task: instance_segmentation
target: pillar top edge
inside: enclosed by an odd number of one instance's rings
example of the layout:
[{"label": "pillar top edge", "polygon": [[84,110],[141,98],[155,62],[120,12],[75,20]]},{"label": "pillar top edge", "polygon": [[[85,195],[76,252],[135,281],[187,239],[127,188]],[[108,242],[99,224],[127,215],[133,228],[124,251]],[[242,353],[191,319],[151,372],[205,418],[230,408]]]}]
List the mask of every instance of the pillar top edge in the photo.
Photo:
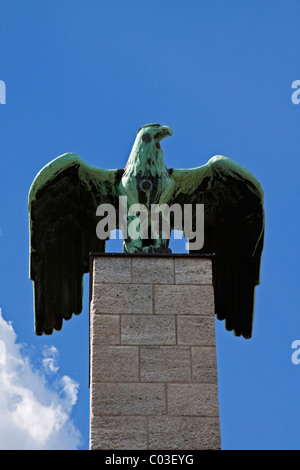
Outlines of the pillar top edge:
[{"label": "pillar top edge", "polygon": [[105,257],[128,257],[149,258],[153,257],[158,258],[187,258],[185,259],[192,258],[216,258],[214,253],[210,254],[202,253],[125,253],[115,252],[117,253],[109,252],[110,253],[93,252],[89,253],[90,258]]}]

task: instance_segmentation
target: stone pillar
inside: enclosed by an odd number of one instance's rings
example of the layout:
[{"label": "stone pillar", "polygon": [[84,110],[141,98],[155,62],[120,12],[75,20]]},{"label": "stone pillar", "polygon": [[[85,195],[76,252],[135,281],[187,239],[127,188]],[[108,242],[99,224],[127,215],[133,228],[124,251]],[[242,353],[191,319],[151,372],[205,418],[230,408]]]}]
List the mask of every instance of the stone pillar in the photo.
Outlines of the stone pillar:
[{"label": "stone pillar", "polygon": [[220,436],[215,334],[214,301],[212,279],[212,260],[210,256],[170,255],[138,255],[105,254],[91,256],[90,331],[90,449],[114,450],[177,449],[199,450],[204,449],[221,449]]}]

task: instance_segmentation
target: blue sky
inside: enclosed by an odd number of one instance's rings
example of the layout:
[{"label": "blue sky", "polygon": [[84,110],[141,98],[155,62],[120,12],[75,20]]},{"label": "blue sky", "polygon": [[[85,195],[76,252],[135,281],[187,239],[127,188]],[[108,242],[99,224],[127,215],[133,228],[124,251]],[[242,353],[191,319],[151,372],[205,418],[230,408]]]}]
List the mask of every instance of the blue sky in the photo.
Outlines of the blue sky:
[{"label": "blue sky", "polygon": [[[253,339],[246,341],[225,331],[223,323],[216,323],[222,449],[299,449],[298,425],[299,421],[300,366],[292,363],[292,341],[300,339],[299,284],[299,134],[300,106],[292,103],[292,81],[300,79],[300,3],[296,0],[227,0],[189,0],[142,1],[62,0],[58,1],[0,0],[0,79],[6,83],[6,105],[0,105],[0,229],[0,305],[3,317],[0,323],[0,339],[9,342],[8,351],[20,366],[17,382],[1,389],[0,447],[72,448],[87,449],[89,428],[88,349],[88,275],[85,280],[84,312],[65,324],[63,330],[49,337],[34,336],[32,286],[29,277],[29,242],[27,200],[29,188],[38,171],[52,159],[66,152],[75,152],[88,163],[99,168],[122,168],[126,164],[138,127],[149,122],[159,122],[173,127],[173,136],[163,141],[162,146],[167,167],[186,168],[203,165],[212,155],[221,154],[231,158],[249,169],[260,182],[265,193],[266,233],[261,272],[261,284],[256,290],[256,307]],[[29,441],[25,441],[26,425],[32,418],[37,431],[39,423],[34,421],[34,413],[53,418],[53,427],[42,434],[31,432]],[[12,391],[20,402],[28,404],[29,416],[23,416],[8,399]],[[184,244],[176,243],[173,251],[181,251]],[[108,246],[108,250],[121,249],[120,244]],[[16,374],[16,365],[10,370]]]}]

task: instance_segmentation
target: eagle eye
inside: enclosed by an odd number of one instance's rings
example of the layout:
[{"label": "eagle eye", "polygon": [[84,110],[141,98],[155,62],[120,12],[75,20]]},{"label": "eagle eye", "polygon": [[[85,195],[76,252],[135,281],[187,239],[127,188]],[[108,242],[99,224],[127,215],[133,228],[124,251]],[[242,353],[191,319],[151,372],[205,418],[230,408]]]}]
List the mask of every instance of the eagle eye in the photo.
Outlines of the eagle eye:
[{"label": "eagle eye", "polygon": [[145,133],[142,137],[142,139],[145,143],[149,143],[152,139],[151,135],[149,133]]}]

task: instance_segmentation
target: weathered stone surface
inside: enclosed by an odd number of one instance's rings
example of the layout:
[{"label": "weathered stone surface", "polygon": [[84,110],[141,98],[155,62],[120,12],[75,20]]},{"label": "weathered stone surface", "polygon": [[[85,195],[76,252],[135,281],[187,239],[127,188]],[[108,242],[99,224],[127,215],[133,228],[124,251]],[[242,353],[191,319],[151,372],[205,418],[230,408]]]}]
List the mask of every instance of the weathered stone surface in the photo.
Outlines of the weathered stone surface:
[{"label": "weathered stone surface", "polygon": [[192,315],[178,315],[177,320],[177,338],[178,344],[187,345],[215,345],[215,323],[214,312],[210,316]]},{"label": "weathered stone surface", "polygon": [[98,415],[159,415],[166,413],[165,388],[164,384],[140,383],[97,383],[93,384],[91,396],[93,414]]},{"label": "weathered stone surface", "polygon": [[192,285],[154,285],[154,299],[155,313],[162,314],[172,314],[185,315],[189,314],[194,315],[203,315],[214,314],[214,295],[212,286]]},{"label": "weathered stone surface", "polygon": [[200,417],[161,416],[161,417],[154,416],[148,418],[148,449],[157,450],[162,449],[175,450],[179,449],[184,450],[200,450],[221,449],[221,444],[219,422],[218,418]]},{"label": "weathered stone surface", "polygon": [[189,347],[171,346],[172,347],[164,346],[140,346],[140,377],[142,382],[190,382],[191,378],[190,349]]},{"label": "weathered stone surface", "polygon": [[154,345],[152,344],[161,345],[176,344],[175,317],[170,315],[121,315],[121,344],[146,345]]},{"label": "weathered stone surface", "polygon": [[211,260],[206,258],[149,256],[99,257],[99,264],[94,264],[94,279],[90,309],[91,373],[90,448],[114,450],[145,449],[196,449],[221,449],[218,401],[218,388],[215,339],[214,299],[211,272]]},{"label": "weathered stone surface", "polygon": [[92,418],[90,448],[92,450],[142,450],[147,448],[147,421],[146,417],[140,416],[108,416],[110,417],[93,416]]},{"label": "weathered stone surface", "polygon": [[111,314],[109,313],[126,314],[139,314],[137,313],[145,314],[152,313],[152,285],[122,284],[95,284],[93,294],[93,303],[92,308],[98,313],[104,313]]},{"label": "weathered stone surface", "polygon": [[132,346],[103,346],[95,349],[92,355],[92,381],[113,382],[135,382],[139,380],[139,356],[138,347]]},{"label": "weathered stone surface", "polygon": [[216,349],[213,345],[212,347],[191,347],[192,359],[192,381],[202,383],[213,383],[217,384],[218,380],[217,371],[217,366]]},{"label": "weathered stone surface", "polygon": [[167,397],[168,403],[168,414],[180,416],[212,416],[216,417],[219,415],[218,402],[218,395],[217,386],[213,384],[200,383],[202,384],[168,384],[168,393]]},{"label": "weathered stone surface", "polygon": [[146,263],[144,258],[132,258],[132,282],[135,283],[143,283],[141,282],[156,284],[174,284],[174,259],[172,258],[149,257]]},{"label": "weathered stone surface", "polygon": [[94,283],[131,283],[131,259],[126,257],[96,257],[93,262],[93,279]]},{"label": "weathered stone surface", "polygon": [[175,258],[175,284],[189,284],[194,285],[201,284],[212,285],[212,263],[211,259],[185,258]]},{"label": "weathered stone surface", "polygon": [[92,349],[98,350],[96,348],[106,345],[113,345],[120,344],[120,319],[119,315],[109,315],[91,314],[91,333]]}]

